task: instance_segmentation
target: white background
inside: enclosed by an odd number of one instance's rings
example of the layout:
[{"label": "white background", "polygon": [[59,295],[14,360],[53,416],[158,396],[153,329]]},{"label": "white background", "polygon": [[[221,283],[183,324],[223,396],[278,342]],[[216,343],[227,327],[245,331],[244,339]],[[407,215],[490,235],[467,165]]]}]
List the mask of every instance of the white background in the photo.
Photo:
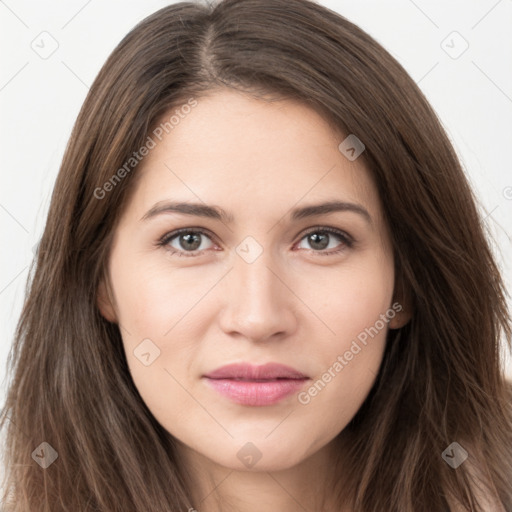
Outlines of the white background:
[{"label": "white background", "polygon": [[[75,0],[42,2],[18,0],[0,1],[0,131],[1,151],[0,208],[0,399],[3,404],[5,389],[5,365],[16,322],[21,310],[29,264],[34,256],[32,251],[42,232],[52,189],[70,131],[89,87],[106,59],[119,41],[139,20],[171,2],[165,1]],[[422,89],[441,119],[461,159],[481,204],[481,213],[496,241],[495,250],[506,280],[508,291],[512,291],[511,247],[512,217],[512,178],[510,158],[512,129],[512,0],[430,1],[422,0],[364,1],[324,0],[318,2],[342,14],[368,32],[399,60]],[[41,58],[31,46],[51,48],[51,37],[59,47],[46,59]],[[512,379],[512,360],[508,354],[507,375]],[[454,58],[464,47],[464,39],[470,46],[458,58]]]}]

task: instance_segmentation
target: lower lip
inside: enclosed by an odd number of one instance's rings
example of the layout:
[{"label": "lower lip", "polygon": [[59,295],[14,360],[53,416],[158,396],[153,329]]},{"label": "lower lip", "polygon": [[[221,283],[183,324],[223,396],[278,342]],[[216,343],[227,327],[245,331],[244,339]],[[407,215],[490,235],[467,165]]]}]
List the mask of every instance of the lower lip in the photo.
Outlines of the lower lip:
[{"label": "lower lip", "polygon": [[230,379],[215,379],[205,378],[211,387],[234,402],[242,405],[259,406],[271,405],[280,401],[289,395],[299,391],[304,385],[307,379],[285,379],[262,381],[246,381]]}]

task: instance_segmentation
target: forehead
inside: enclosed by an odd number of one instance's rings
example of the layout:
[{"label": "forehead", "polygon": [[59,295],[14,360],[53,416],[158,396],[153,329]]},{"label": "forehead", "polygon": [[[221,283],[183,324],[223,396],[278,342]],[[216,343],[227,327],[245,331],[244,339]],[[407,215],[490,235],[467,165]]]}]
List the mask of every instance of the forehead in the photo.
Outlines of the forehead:
[{"label": "forehead", "polygon": [[[370,176],[361,159],[350,162],[337,148],[347,135],[337,130],[314,110],[297,101],[287,100],[268,102],[241,93],[221,90],[206,97],[197,98],[197,106],[174,118],[174,124],[160,135],[160,139],[152,135],[155,144],[137,168],[138,177],[133,202],[139,213],[148,209],[156,202],[170,199],[220,204],[230,211],[244,210],[253,213],[259,208],[262,212],[273,207],[289,208],[299,203],[309,203],[335,199],[361,203],[377,217],[379,213],[379,198]],[[169,119],[179,105],[162,117],[162,123]]]}]

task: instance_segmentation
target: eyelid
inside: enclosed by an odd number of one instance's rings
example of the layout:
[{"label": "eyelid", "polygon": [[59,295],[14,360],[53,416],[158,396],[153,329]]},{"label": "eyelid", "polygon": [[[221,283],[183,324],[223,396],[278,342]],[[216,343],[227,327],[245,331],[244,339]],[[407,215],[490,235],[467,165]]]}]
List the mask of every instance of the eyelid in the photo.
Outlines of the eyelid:
[{"label": "eyelid", "polygon": [[318,225],[312,227],[301,233],[301,240],[305,236],[311,233],[318,232],[326,232],[335,234],[340,237],[344,238],[347,242],[354,243],[355,239],[348,233],[342,229],[331,227],[327,225]]}]

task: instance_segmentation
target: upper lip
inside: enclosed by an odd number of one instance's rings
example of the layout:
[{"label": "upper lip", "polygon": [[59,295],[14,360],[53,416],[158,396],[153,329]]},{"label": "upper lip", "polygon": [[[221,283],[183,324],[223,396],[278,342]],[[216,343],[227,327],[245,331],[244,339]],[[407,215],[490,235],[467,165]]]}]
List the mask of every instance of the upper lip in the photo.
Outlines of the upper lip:
[{"label": "upper lip", "polygon": [[280,378],[295,379],[304,379],[308,377],[299,371],[291,367],[277,363],[270,363],[258,366],[247,363],[234,363],[219,368],[203,376],[212,379],[233,379],[256,380],[267,380]]}]

